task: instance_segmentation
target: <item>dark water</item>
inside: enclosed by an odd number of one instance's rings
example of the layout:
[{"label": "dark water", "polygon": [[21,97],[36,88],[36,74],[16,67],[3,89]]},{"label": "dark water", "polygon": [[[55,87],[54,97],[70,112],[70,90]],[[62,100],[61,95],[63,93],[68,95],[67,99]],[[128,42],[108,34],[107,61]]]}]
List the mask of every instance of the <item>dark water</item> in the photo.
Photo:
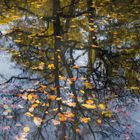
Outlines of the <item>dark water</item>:
[{"label": "dark water", "polygon": [[[63,70],[63,76],[59,77],[61,97],[64,101],[60,108],[65,112],[70,112],[71,109],[76,113],[75,115],[77,119],[82,115],[82,112],[91,118],[90,126],[89,130],[87,123],[81,123],[77,120],[78,127],[81,131],[75,134],[71,129],[73,129],[69,123],[70,122],[69,117],[65,122],[60,125],[59,122],[54,122],[59,120],[56,115],[58,104],[56,100],[52,101],[50,108],[46,109],[43,104],[49,102],[49,99],[47,99],[49,92],[56,92],[54,88],[54,82],[52,81],[54,77],[54,70],[49,70],[48,72],[53,75],[49,79],[49,76],[47,72],[37,71],[34,72],[25,68],[18,66],[15,62],[11,61],[11,54],[3,48],[0,53],[1,58],[0,66],[1,80],[0,80],[2,84],[0,90],[1,95],[0,104],[1,115],[0,120],[0,129],[1,133],[0,138],[2,140],[11,140],[18,139],[22,140],[27,139],[31,140],[38,139],[53,140],[64,139],[64,132],[68,135],[70,135],[71,139],[77,138],[78,139],[93,139],[93,135],[90,128],[99,133],[96,133],[96,139],[103,139],[101,135],[103,135],[107,140],[110,139],[122,140],[127,139],[139,139],[139,116],[140,110],[139,101],[128,93],[128,97],[124,97],[108,101],[108,106],[109,110],[113,112],[115,117],[105,118],[103,119],[101,124],[96,123],[96,119],[98,119],[98,113],[95,108],[92,113],[92,109],[86,110],[85,108],[81,111],[73,105],[69,103],[73,103],[72,92],[76,92],[77,96],[82,96],[88,94],[89,97],[84,96],[87,98],[92,99],[94,94],[94,102],[97,104],[108,96],[107,93],[104,96],[105,89],[95,89],[102,87],[102,81],[96,83],[96,81],[100,76],[103,72],[100,67],[96,72],[99,77],[95,77],[94,82],[92,78],[96,75],[91,75],[91,83],[95,83],[91,86],[86,80],[87,68],[86,66],[88,61],[87,56],[86,50],[73,50],[73,59],[77,59],[75,62],[75,68],[69,65],[69,67],[74,77],[71,82],[68,76],[67,70]],[[35,101],[32,99],[28,99],[30,94],[38,96]],[[34,103],[41,104],[35,109],[31,108],[32,104],[36,104]],[[88,89],[84,90],[84,85],[83,80],[87,82],[87,88]],[[30,131],[28,133],[24,132],[26,127],[30,127]],[[64,104],[70,105],[75,107],[70,109]],[[82,105],[83,99],[79,97],[79,101]],[[69,56],[67,55],[64,57],[69,61]],[[99,65],[97,60],[95,68]],[[106,133],[107,133],[111,136],[107,137]],[[41,122],[43,118],[44,122],[42,124]],[[11,78],[10,82],[8,80]]]},{"label": "dark water", "polygon": [[[87,18],[85,14],[78,18],[74,17],[71,21],[61,15],[63,13],[56,13],[53,11],[55,15],[49,22],[43,21],[42,18],[22,14],[22,18],[0,26],[1,33],[0,38],[0,140],[139,140],[140,136],[140,117],[139,86],[140,78],[139,74],[140,58],[139,37],[140,39],[139,20],[139,8],[138,10],[137,0],[132,2],[134,7],[132,9],[130,2],[126,3],[113,1],[112,6],[108,2],[101,5],[97,1],[96,18],[93,22],[91,15]],[[112,7],[118,4],[118,8]],[[24,9],[23,13],[29,11]],[[105,8],[101,7],[105,4]]]}]

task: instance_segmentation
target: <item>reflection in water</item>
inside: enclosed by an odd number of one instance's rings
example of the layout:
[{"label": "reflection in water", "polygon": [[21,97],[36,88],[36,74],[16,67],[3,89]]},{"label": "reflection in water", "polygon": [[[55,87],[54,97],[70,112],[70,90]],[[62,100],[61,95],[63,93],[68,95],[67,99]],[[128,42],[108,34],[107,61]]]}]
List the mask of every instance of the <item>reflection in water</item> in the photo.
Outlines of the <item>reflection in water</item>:
[{"label": "reflection in water", "polygon": [[[117,2],[110,3],[106,2],[101,4],[97,2],[92,3],[92,0],[83,1],[83,5],[80,1],[71,0],[72,4],[65,7],[59,0],[56,0],[56,3],[50,1],[51,5],[44,7],[45,1],[41,3],[36,2],[22,3],[21,8],[18,2],[11,13],[11,17],[16,13],[18,18],[13,23],[13,27],[3,33],[4,42],[0,45],[5,47],[4,41],[10,45],[5,45],[11,56],[11,61],[14,61],[20,72],[15,71],[13,76],[10,71],[10,77],[4,77],[4,73],[1,73],[2,80],[0,86],[1,98],[0,102],[1,107],[0,111],[2,115],[0,118],[1,123],[0,128],[1,133],[0,140],[23,140],[27,139],[32,140],[81,140],[120,139],[135,140],[139,138],[137,131],[133,132],[134,128],[134,120],[130,118],[138,101],[139,95],[137,94],[139,90],[139,30],[136,24],[136,19],[139,15],[132,10],[130,15],[124,14],[131,9],[121,8],[132,4],[131,3]],[[4,2],[5,8],[12,6],[15,2]],[[39,6],[38,13],[34,10]],[[118,5],[118,9],[113,7],[113,5]],[[134,1],[134,3],[135,9],[137,6]],[[46,15],[45,9],[48,10]],[[36,7],[35,5],[41,5]]]}]

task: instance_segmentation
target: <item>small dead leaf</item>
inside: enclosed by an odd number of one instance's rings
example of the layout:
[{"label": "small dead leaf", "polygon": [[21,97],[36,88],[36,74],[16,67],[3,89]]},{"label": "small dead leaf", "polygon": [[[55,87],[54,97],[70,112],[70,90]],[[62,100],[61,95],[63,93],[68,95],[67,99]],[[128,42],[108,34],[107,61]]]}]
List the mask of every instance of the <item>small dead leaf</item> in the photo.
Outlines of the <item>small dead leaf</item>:
[{"label": "small dead leaf", "polygon": [[100,109],[103,110],[105,109],[105,105],[101,103],[102,104],[99,104]]},{"label": "small dead leaf", "polygon": [[90,118],[86,117],[84,117],[79,120],[84,123],[88,123],[90,120]]},{"label": "small dead leaf", "polygon": [[25,126],[23,129],[24,132],[27,133],[31,130],[30,129],[28,126]]},{"label": "small dead leaf", "polygon": [[92,105],[88,104],[82,104],[82,106],[88,109],[96,109],[97,108],[95,104]]},{"label": "small dead leaf", "polygon": [[56,97],[55,95],[50,95],[49,99],[53,101],[57,98]]}]

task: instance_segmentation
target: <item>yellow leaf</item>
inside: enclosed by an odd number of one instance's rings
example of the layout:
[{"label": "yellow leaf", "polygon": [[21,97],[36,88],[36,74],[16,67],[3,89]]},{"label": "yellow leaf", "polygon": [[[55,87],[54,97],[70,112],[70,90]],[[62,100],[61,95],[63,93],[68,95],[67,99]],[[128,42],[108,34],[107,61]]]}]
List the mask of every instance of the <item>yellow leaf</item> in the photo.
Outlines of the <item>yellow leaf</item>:
[{"label": "yellow leaf", "polygon": [[55,68],[54,64],[48,64],[48,68],[51,70],[54,70]]},{"label": "yellow leaf", "polygon": [[25,115],[29,117],[33,117],[33,114],[29,112],[26,112]]},{"label": "yellow leaf", "polygon": [[32,104],[32,107],[35,108],[39,105],[36,103],[37,104]]},{"label": "yellow leaf", "polygon": [[23,131],[27,133],[28,132],[30,131],[30,128],[27,126],[23,128]]},{"label": "yellow leaf", "polygon": [[135,90],[139,90],[139,87],[135,87],[133,86],[128,89]]},{"label": "yellow leaf", "polygon": [[105,109],[105,105],[101,103],[102,104],[99,104],[100,109],[104,110]]},{"label": "yellow leaf", "polygon": [[91,105],[87,104],[82,104],[83,107],[90,109],[96,109],[96,105],[95,104]]},{"label": "yellow leaf", "polygon": [[61,97],[57,97],[56,100],[58,101],[62,99]]},{"label": "yellow leaf", "polygon": [[88,89],[93,89],[93,85],[92,84],[88,82],[84,82],[85,87]]},{"label": "yellow leaf", "polygon": [[38,100],[34,101],[38,104],[41,102]]},{"label": "yellow leaf", "polygon": [[102,111],[102,113],[101,114],[106,117],[109,118],[113,117],[112,116],[112,112],[110,111]]},{"label": "yellow leaf", "polygon": [[67,118],[73,118],[75,116],[72,112],[68,111],[67,111],[65,115]]},{"label": "yellow leaf", "polygon": [[81,93],[84,94],[85,94],[85,91],[84,90],[80,90]]},{"label": "yellow leaf", "polygon": [[101,124],[102,122],[102,120],[100,119],[98,119],[96,120],[98,124]]},{"label": "yellow leaf", "polygon": [[33,99],[33,97],[30,93],[27,97],[27,98],[29,101]]}]

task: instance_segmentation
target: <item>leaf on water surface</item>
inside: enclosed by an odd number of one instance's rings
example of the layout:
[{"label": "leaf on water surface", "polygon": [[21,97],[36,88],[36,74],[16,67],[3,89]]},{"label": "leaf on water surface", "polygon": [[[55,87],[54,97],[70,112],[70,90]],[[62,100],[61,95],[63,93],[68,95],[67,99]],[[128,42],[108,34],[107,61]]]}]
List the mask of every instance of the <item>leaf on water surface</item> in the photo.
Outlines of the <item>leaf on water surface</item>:
[{"label": "leaf on water surface", "polygon": [[109,118],[113,117],[112,116],[112,112],[110,111],[102,111],[102,113],[101,114],[106,117]]},{"label": "leaf on water surface", "polygon": [[24,114],[29,117],[33,117],[35,115],[31,114],[33,113],[27,112]]},{"label": "leaf on water surface", "polygon": [[38,117],[34,117],[33,120],[33,121],[36,125],[37,126],[39,127],[41,124],[43,120],[42,119]]},{"label": "leaf on water surface", "polygon": [[102,121],[101,119],[97,119],[96,121],[99,125],[100,123],[101,125]]},{"label": "leaf on water surface", "polygon": [[45,64],[46,63],[42,62],[38,64],[40,65],[37,67],[41,70],[43,70],[45,68]]},{"label": "leaf on water surface", "polygon": [[59,120],[62,122],[66,121],[66,116],[64,114],[60,113],[57,115],[59,116]]},{"label": "leaf on water surface", "polygon": [[85,91],[84,90],[80,90],[81,93],[84,94],[85,94]]},{"label": "leaf on water surface", "polygon": [[49,99],[50,97],[50,100],[54,101],[56,98],[56,96],[54,95],[50,95]]},{"label": "leaf on water surface", "polygon": [[74,102],[67,102],[66,104],[71,107],[75,107],[76,105],[76,103]]},{"label": "leaf on water surface", "polygon": [[88,104],[82,104],[82,106],[88,109],[96,109],[97,108],[95,104],[92,105]]},{"label": "leaf on water surface", "polygon": [[66,80],[66,77],[64,76],[59,75],[59,80]]},{"label": "leaf on water surface", "polygon": [[94,101],[90,99],[86,101],[86,104],[91,105],[92,105]]},{"label": "leaf on water surface", "polygon": [[33,98],[32,94],[29,94],[27,97],[27,98],[30,102]]},{"label": "leaf on water surface", "polygon": [[75,131],[78,133],[80,133],[80,128],[76,128]]},{"label": "leaf on water surface", "polygon": [[31,107],[35,108],[40,104],[35,103],[31,105],[33,106]]},{"label": "leaf on water surface", "polygon": [[88,117],[84,117],[79,120],[84,123],[88,123],[90,120],[90,118]]},{"label": "leaf on water surface", "polygon": [[66,117],[68,118],[72,118],[76,115],[72,113],[73,112],[67,111],[65,114]]},{"label": "leaf on water surface", "polygon": [[89,82],[84,82],[85,87],[88,89],[93,89],[93,85]]},{"label": "leaf on water surface", "polygon": [[55,68],[54,64],[48,64],[48,68],[51,70],[54,70]]},{"label": "leaf on water surface", "polygon": [[103,110],[105,109],[105,105],[101,103],[102,104],[99,104],[100,109]]},{"label": "leaf on water surface", "polygon": [[33,112],[34,110],[33,106],[32,108],[31,106],[29,109],[29,112]]},{"label": "leaf on water surface", "polygon": [[28,126],[25,126],[23,129],[24,132],[27,133],[31,130],[30,129]]}]

